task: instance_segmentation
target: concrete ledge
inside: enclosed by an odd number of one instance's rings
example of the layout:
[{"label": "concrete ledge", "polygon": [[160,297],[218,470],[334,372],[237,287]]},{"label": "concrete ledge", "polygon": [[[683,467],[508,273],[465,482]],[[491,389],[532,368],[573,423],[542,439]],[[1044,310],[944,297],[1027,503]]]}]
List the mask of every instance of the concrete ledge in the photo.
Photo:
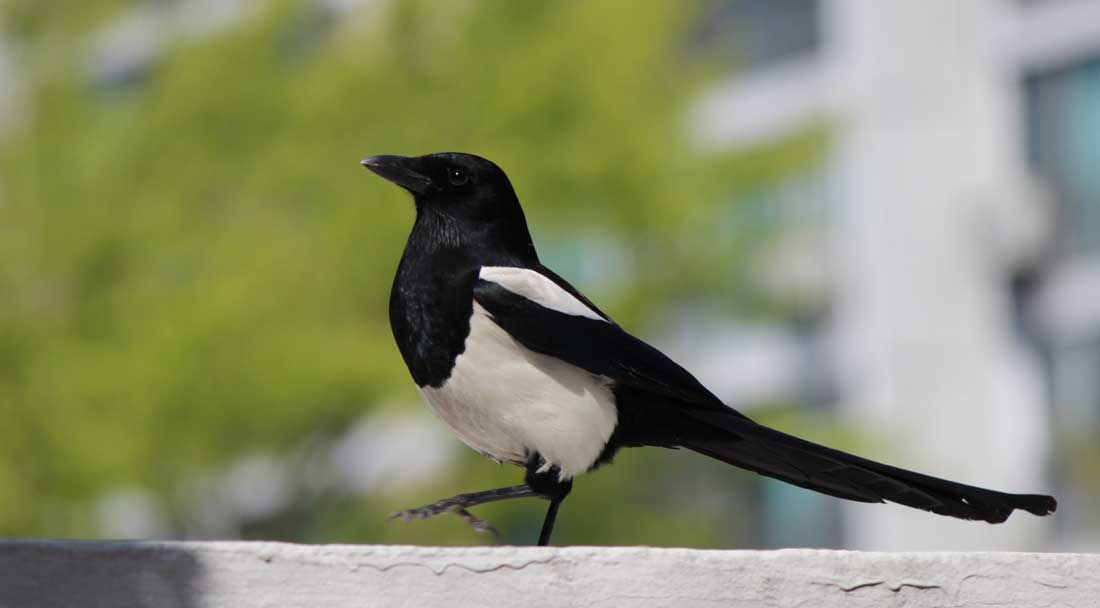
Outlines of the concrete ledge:
[{"label": "concrete ledge", "polygon": [[232,608],[320,606],[332,608],[386,606],[432,607],[703,606],[909,607],[1022,606],[1094,607],[1100,605],[1100,554],[971,553],[870,553],[804,550],[758,551],[705,551],[681,549],[572,547],[568,548],[499,547],[449,548],[400,546],[317,546],[244,542],[70,542],[0,541],[0,608],[79,606],[83,607]]}]

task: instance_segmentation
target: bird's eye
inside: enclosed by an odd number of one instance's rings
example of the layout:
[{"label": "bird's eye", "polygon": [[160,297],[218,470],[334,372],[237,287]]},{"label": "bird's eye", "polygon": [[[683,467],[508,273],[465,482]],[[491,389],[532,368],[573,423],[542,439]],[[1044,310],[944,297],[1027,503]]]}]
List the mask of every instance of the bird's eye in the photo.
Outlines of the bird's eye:
[{"label": "bird's eye", "polygon": [[456,186],[461,186],[466,184],[469,180],[469,176],[467,172],[460,168],[450,168],[448,171],[448,178],[451,185]]}]

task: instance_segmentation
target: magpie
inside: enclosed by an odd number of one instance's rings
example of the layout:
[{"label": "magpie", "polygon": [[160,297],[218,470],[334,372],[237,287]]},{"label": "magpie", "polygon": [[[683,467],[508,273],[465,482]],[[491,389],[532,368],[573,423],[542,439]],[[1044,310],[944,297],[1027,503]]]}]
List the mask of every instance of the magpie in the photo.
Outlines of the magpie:
[{"label": "magpie", "polygon": [[525,484],[452,497],[393,516],[427,518],[451,511],[481,530],[492,528],[466,508],[498,500],[535,497],[550,501],[537,544],[548,545],[560,505],[571,491],[573,478],[609,463],[620,448],[648,446],[686,449],[754,472],[835,497],[867,503],[892,502],[946,516],[1000,524],[1017,508],[1042,517],[1057,509],[1052,496],[1005,493],[949,481],[887,465],[797,438],[757,423],[721,401],[688,371],[648,344],[627,332],[568,282],[540,263],[519,200],[506,174],[491,161],[466,153],[439,153],[416,157],[378,155],[361,161],[367,169],[412,193],[416,215],[391,288],[389,311],[392,333],[405,363],[426,404],[465,444],[492,460],[525,468]]}]

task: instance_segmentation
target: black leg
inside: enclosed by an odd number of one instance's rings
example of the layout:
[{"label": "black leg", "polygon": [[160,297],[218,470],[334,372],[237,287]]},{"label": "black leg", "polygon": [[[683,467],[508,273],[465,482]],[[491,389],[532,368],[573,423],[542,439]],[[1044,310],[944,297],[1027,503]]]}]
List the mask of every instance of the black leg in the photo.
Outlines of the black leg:
[{"label": "black leg", "polygon": [[551,536],[559,507],[564,497],[555,499],[551,499],[548,510],[543,523],[538,542],[538,546],[547,546]]},{"label": "black leg", "polygon": [[527,486],[531,488],[541,496],[548,499],[550,503],[538,540],[538,546],[545,546],[549,544],[559,508],[562,502],[572,489],[572,480],[559,481],[559,471],[555,468],[539,473],[533,463],[528,465],[526,477]]}]

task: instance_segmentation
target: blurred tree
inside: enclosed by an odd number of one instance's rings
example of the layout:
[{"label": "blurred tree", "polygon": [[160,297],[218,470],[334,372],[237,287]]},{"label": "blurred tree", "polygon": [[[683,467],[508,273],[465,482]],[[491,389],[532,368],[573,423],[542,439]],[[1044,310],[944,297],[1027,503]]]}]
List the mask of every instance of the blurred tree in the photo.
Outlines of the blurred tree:
[{"label": "blurred tree", "polygon": [[[168,36],[140,69],[113,80],[94,70],[96,33],[128,11],[167,11],[167,3],[13,2],[0,6],[0,18],[28,78],[30,115],[0,151],[0,535],[97,535],[90,503],[113,487],[147,487],[168,512],[178,512],[183,480],[248,452],[289,450],[307,437],[334,432],[386,399],[414,400],[414,392],[390,338],[386,312],[389,284],[413,217],[404,194],[364,173],[356,163],[367,154],[467,150],[495,160],[508,171],[527,209],[536,241],[565,264],[576,245],[593,242],[622,257],[627,278],[607,286],[579,281],[626,325],[637,328],[667,305],[667,294],[745,302],[737,263],[762,235],[728,235],[724,209],[738,195],[813,161],[821,143],[814,135],[738,156],[697,149],[686,139],[685,110],[721,66],[684,52],[695,14],[689,2],[376,2],[347,13],[302,0],[256,3],[246,18],[212,34]],[[656,518],[640,497],[639,480],[696,493],[702,484],[672,453],[624,454],[620,473],[600,472],[565,508],[586,517],[563,521],[561,540],[718,545],[737,534],[741,521]],[[415,527],[386,526],[381,514],[392,507],[512,480],[517,474],[465,453],[448,483],[379,501],[320,498],[250,534],[300,540],[470,542],[469,530],[446,520]],[[539,517],[540,504],[485,508],[509,536]],[[158,32],[187,31],[185,24],[165,23]]]}]

